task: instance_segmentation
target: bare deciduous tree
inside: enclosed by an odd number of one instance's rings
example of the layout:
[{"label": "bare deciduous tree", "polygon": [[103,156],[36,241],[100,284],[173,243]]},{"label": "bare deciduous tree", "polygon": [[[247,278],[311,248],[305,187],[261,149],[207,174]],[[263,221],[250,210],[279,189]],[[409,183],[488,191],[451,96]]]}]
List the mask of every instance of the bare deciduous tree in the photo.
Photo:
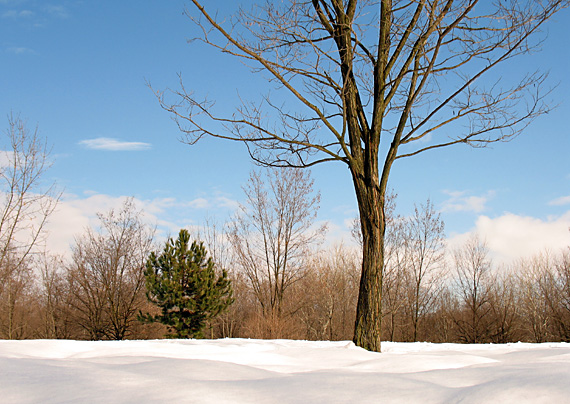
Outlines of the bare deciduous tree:
[{"label": "bare deciduous tree", "polygon": [[456,269],[459,300],[462,307],[462,312],[458,313],[456,320],[460,341],[467,343],[487,342],[491,334],[490,314],[491,310],[490,304],[491,268],[491,263],[488,258],[488,250],[485,243],[476,236],[472,236],[461,249],[454,251],[454,261]]},{"label": "bare deciduous tree", "polygon": [[264,176],[256,172],[252,173],[247,185],[244,189],[247,199],[246,205],[242,205],[238,214],[230,230],[230,237],[241,269],[247,277],[254,294],[262,310],[264,317],[280,317],[285,293],[290,286],[303,275],[303,265],[312,244],[316,242],[326,230],[326,226],[314,229],[320,195],[313,192],[313,181],[310,177],[310,172],[297,169],[273,169]]},{"label": "bare deciduous tree", "polygon": [[436,307],[432,314],[428,340],[434,342],[455,342],[456,326],[454,318],[459,307],[457,296],[447,284],[441,291],[435,303]]},{"label": "bare deciduous tree", "polygon": [[0,328],[4,338],[20,338],[24,336],[22,331],[25,326],[25,316],[16,321],[21,299],[33,287],[32,266],[32,255],[41,246],[45,233],[45,225],[50,214],[54,211],[60,196],[54,184],[44,184],[45,175],[50,166],[49,151],[44,140],[39,135],[38,130],[30,131],[22,119],[11,115],[9,119],[9,127],[6,133],[4,148],[0,153],[0,308]]},{"label": "bare deciduous tree", "polygon": [[407,298],[409,318],[411,325],[411,340],[415,342],[418,338],[419,324],[421,320],[431,309],[442,285],[445,274],[444,262],[445,244],[444,223],[429,199],[425,205],[415,206],[413,216],[407,219],[404,225],[403,252],[406,258],[405,265],[409,281]]},{"label": "bare deciduous tree", "polygon": [[153,245],[154,230],[144,224],[131,198],[125,202],[119,211],[111,210],[106,214],[97,214],[102,228],[98,233],[89,228],[84,235],[76,239],[69,274],[70,288],[74,295],[73,304],[77,314],[76,319],[92,340],[105,338],[119,340],[128,337],[137,318],[137,314],[146,301],[144,270],[145,264]]},{"label": "bare deciduous tree", "polygon": [[183,83],[170,100],[164,92],[156,92],[162,107],[174,114],[190,145],[206,135],[244,142],[252,158],[259,164],[270,166],[306,167],[325,162],[338,161],[345,163],[350,171],[358,202],[363,238],[362,271],[354,339],[357,345],[380,352],[381,312],[386,188],[394,161],[459,143],[481,148],[493,142],[510,140],[547,109],[542,102],[545,76],[537,73],[520,76],[493,74],[514,58],[534,50],[540,44],[539,29],[552,15],[568,4],[567,0],[529,0],[490,2],[474,0],[425,0],[411,1],[389,0],[294,0],[254,4],[250,11],[241,8],[233,18],[219,19],[198,0],[191,0],[193,7],[187,13],[202,34],[199,39],[226,54],[232,55],[251,65],[253,72],[260,72],[277,91],[253,101],[244,100],[230,116],[218,113],[213,102],[199,97],[186,90]]}]

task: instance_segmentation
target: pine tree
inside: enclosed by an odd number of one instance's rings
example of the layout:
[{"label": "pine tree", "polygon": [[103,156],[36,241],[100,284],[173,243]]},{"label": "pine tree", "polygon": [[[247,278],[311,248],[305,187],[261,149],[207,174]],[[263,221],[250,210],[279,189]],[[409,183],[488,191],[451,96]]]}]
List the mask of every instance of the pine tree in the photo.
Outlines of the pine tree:
[{"label": "pine tree", "polygon": [[160,322],[168,326],[170,338],[187,338],[202,337],[202,331],[208,321],[227,309],[233,301],[231,283],[225,270],[218,274],[213,259],[207,256],[207,252],[203,244],[195,241],[190,245],[190,236],[187,230],[182,229],[176,241],[169,239],[162,253],[157,256],[154,252],[150,254],[146,264],[145,274],[148,299],[161,308],[161,314],[153,315],[149,314],[141,315],[141,320],[148,322]]}]

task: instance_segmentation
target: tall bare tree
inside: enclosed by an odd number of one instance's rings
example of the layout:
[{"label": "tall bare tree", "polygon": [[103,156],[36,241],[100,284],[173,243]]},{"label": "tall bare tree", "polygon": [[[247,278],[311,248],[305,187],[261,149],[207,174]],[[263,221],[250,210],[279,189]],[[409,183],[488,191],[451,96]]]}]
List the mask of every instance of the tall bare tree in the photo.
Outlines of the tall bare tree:
[{"label": "tall bare tree", "polygon": [[406,220],[404,227],[403,245],[406,271],[409,280],[408,291],[408,310],[411,327],[411,341],[417,341],[420,321],[432,307],[442,286],[445,275],[444,259],[445,247],[444,223],[440,216],[429,199],[426,203],[414,208],[414,214]]},{"label": "tall bare tree", "polygon": [[1,144],[0,159],[0,325],[1,333],[4,338],[14,338],[23,336],[21,331],[26,319],[16,322],[16,312],[23,296],[32,284],[32,255],[39,251],[45,235],[45,225],[50,215],[54,210],[60,197],[54,183],[45,183],[46,172],[50,167],[49,150],[44,139],[40,137],[38,130],[29,130],[24,121],[17,116],[10,115],[8,121],[9,125]]},{"label": "tall bare tree", "polygon": [[488,342],[492,332],[491,317],[491,286],[492,282],[491,267],[491,262],[488,257],[488,249],[485,242],[481,241],[475,234],[467,241],[463,247],[454,251],[454,260],[457,276],[458,300],[462,307],[462,311],[457,314],[456,323],[460,340],[466,343],[475,343]]},{"label": "tall bare tree", "polygon": [[169,92],[157,92],[162,107],[174,114],[189,144],[196,143],[203,135],[244,142],[252,158],[259,164],[270,166],[307,167],[323,162],[338,161],[345,163],[350,171],[358,202],[363,238],[363,262],[354,338],[358,345],[371,350],[380,351],[381,310],[386,188],[394,161],[435,149],[460,144],[483,147],[493,142],[509,140],[522,131],[530,121],[548,110],[542,102],[545,76],[538,73],[502,76],[500,68],[514,58],[534,50],[540,43],[539,29],[551,16],[568,4],[567,0],[520,0],[489,2],[474,0],[292,0],[254,4],[250,10],[241,9],[231,18],[219,18],[210,4],[208,10],[200,0],[191,0],[192,7],[186,13],[197,25],[200,35],[198,39],[249,64],[255,73],[261,72],[275,92],[251,101],[245,100],[229,116],[218,113],[213,102],[187,91],[182,81],[179,89]]},{"label": "tall bare tree", "polygon": [[273,169],[264,176],[253,171],[244,189],[247,199],[246,205],[242,205],[230,231],[230,236],[240,268],[244,271],[266,318],[273,317],[279,319],[285,294],[288,288],[302,276],[304,261],[312,244],[319,239],[327,227],[314,228],[320,195],[313,192],[313,182],[309,171],[290,169]]},{"label": "tall bare tree", "polygon": [[98,215],[101,226],[100,232],[88,228],[84,235],[77,238],[73,250],[72,262],[69,269],[70,288],[75,298],[72,302],[76,311],[76,320],[88,334],[90,339],[124,339],[129,336],[136,321],[138,312],[146,302],[144,269],[147,258],[153,247],[154,230],[141,221],[141,212],[137,211],[132,199],[127,199],[120,210],[111,210],[107,213]]}]

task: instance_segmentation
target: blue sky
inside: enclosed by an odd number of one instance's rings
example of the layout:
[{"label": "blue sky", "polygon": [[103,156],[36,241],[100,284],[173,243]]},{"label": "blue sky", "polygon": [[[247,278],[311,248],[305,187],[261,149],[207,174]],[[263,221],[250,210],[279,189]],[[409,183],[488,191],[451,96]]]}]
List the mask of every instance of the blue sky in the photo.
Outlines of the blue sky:
[{"label": "blue sky", "polygon": [[[54,164],[47,179],[56,181],[66,191],[60,209],[51,222],[53,248],[64,249],[74,235],[93,221],[94,213],[117,205],[123,197],[134,196],[165,233],[183,226],[199,226],[207,216],[224,221],[243,197],[242,187],[253,167],[244,146],[208,138],[194,146],[182,145],[176,125],[161,108],[146,82],[158,89],[177,86],[177,73],[181,73],[187,87],[216,99],[223,108],[231,108],[239,84],[253,82],[248,70],[231,59],[197,43],[188,44],[186,40],[194,35],[194,27],[183,14],[184,1],[64,1],[0,0],[0,116],[5,117],[12,111],[26,118],[30,127],[37,126],[53,147]],[[567,76],[570,60],[567,41],[570,36],[570,13],[565,9],[548,26],[549,35],[541,52],[520,61],[520,71],[549,70],[549,82],[557,86],[550,97],[558,109],[540,118],[513,142],[494,145],[491,149],[449,148],[396,162],[389,185],[398,192],[398,211],[405,215],[429,197],[441,212],[452,246],[465,238],[468,232],[477,231],[485,237],[496,255],[505,259],[547,247],[556,249],[570,244],[570,135],[566,119],[570,113],[570,80]],[[325,164],[313,169],[315,184],[323,196],[319,218],[330,222],[330,239],[348,238],[346,223],[356,215],[356,204],[349,173],[343,164]],[[209,1],[224,14],[230,1]],[[253,86],[239,91],[256,95],[264,90]],[[7,128],[7,118],[1,119],[0,128]]]}]

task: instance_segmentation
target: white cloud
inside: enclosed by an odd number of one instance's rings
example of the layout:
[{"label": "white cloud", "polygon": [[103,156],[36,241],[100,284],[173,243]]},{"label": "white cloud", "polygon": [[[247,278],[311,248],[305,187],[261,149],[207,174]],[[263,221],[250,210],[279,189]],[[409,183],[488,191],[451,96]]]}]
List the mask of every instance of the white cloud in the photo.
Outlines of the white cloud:
[{"label": "white cloud", "polygon": [[8,151],[0,150],[0,169],[3,169],[8,167],[11,166],[14,158],[14,152],[12,151]]},{"label": "white cloud", "polygon": [[194,209],[205,209],[211,206],[210,202],[207,199],[203,198],[197,198],[187,203],[187,206]]},{"label": "white cloud", "polygon": [[[46,228],[48,235],[46,244],[47,250],[53,253],[68,256],[75,237],[81,234],[89,227],[98,227],[97,213],[104,213],[112,209],[119,209],[128,197],[124,196],[116,197],[87,190],[82,196],[67,194],[62,198],[55,211],[50,217]],[[176,235],[181,227],[192,228],[197,226],[192,224],[193,220],[188,217],[184,217],[186,211],[192,217],[192,210],[223,209],[233,208],[236,202],[226,197],[213,196],[197,198],[190,201],[181,201],[171,197],[166,197],[149,200],[134,199],[135,206],[143,212],[143,221],[157,228],[157,241],[168,236]]]},{"label": "white cloud", "polygon": [[29,54],[30,55],[34,55],[37,53],[32,49],[24,47],[10,47],[6,49],[7,52],[19,55]]},{"label": "white cloud", "polygon": [[469,196],[466,191],[452,191],[444,190],[443,193],[448,195],[450,198],[443,203],[442,208],[442,212],[470,212],[479,213],[485,210],[485,206],[488,201],[494,197],[495,193],[494,191],[488,191],[485,195],[479,196]]},{"label": "white cloud", "polygon": [[[81,234],[89,227],[98,227],[97,213],[105,213],[112,209],[119,209],[128,197],[126,196],[115,197],[103,194],[92,194],[87,197],[83,198],[67,194],[61,199],[54,213],[50,216],[46,228],[48,235],[46,246],[48,251],[65,256],[70,256],[70,247],[74,241],[75,237]],[[176,227],[171,223],[159,219],[156,214],[162,212],[161,208],[154,205],[152,201],[144,201],[134,198],[135,207],[143,212],[142,220],[151,226],[159,226],[162,230],[167,232]]]},{"label": "white cloud", "polygon": [[134,151],[147,150],[151,148],[151,144],[142,142],[132,142],[122,141],[117,139],[111,138],[102,137],[98,138],[83,140],[78,143],[90,149],[96,150],[119,151]]},{"label": "white cloud", "polygon": [[552,206],[558,206],[569,205],[570,203],[570,194],[569,196],[565,196],[557,198],[549,202],[548,204]]},{"label": "white cloud", "polygon": [[359,218],[355,217],[353,218],[346,218],[343,220],[343,224],[346,230],[347,229],[352,230],[354,226],[355,221]]},{"label": "white cloud", "polygon": [[145,203],[144,207],[145,211],[147,211],[153,214],[157,214],[161,213],[166,209],[180,205],[175,198],[166,197],[164,198],[156,198],[149,202]]},{"label": "white cloud", "polygon": [[557,251],[570,246],[570,210],[563,215],[542,220],[537,218],[508,213],[496,218],[481,216],[477,219],[475,227],[471,232],[454,236],[448,240],[448,245],[451,249],[461,247],[471,234],[476,233],[486,241],[492,257],[496,263],[503,263],[507,264],[517,259],[530,257],[546,250]]},{"label": "white cloud", "polygon": [[232,210],[235,210],[239,208],[239,202],[233,199],[223,196],[219,196],[215,198],[215,200],[216,206],[226,208],[228,208]]}]

